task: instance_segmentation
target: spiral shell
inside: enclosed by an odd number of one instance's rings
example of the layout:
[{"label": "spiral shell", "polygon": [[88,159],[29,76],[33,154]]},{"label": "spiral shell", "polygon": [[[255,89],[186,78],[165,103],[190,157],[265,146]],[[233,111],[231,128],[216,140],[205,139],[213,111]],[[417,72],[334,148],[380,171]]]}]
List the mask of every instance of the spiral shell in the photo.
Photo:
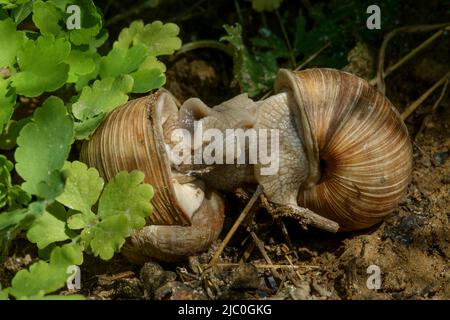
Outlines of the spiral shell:
[{"label": "spiral shell", "polygon": [[396,109],[389,100],[364,80],[349,73],[331,69],[310,69],[299,72],[280,70],[276,86],[277,91],[289,90],[293,94],[296,104],[294,112],[298,120],[302,122],[300,135],[305,142],[309,166],[309,176],[299,191],[298,198],[299,205],[306,207],[323,216],[339,223],[341,232],[366,228],[380,221],[394,209],[404,196],[411,177],[412,163],[412,148],[406,127]]},{"label": "spiral shell", "polygon": [[179,104],[173,96],[165,90],[159,90],[155,94],[130,101],[111,112],[89,141],[83,144],[81,155],[81,160],[96,168],[104,179],[108,181],[121,171],[141,170],[145,175],[145,182],[151,184],[156,191],[152,201],[153,211],[145,228],[134,233],[124,247],[124,253],[133,261],[142,262],[151,258],[168,261],[175,261],[206,250],[219,235],[223,222],[224,205],[222,200],[215,192],[207,190],[200,181],[194,181],[186,185],[180,184],[174,176],[166,149],[163,127],[171,115],[177,115]]}]

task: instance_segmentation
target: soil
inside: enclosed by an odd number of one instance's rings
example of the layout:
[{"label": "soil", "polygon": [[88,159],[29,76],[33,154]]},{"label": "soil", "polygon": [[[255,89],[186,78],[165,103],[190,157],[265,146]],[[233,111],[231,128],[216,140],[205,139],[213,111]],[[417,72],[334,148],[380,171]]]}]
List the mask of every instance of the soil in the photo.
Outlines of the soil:
[{"label": "soil", "polygon": [[[292,220],[275,221],[264,209],[256,207],[245,227],[240,227],[224,251],[218,265],[205,271],[206,265],[243,208],[254,190],[239,189],[235,193],[225,194],[227,206],[225,223],[221,237],[208,252],[177,264],[159,264],[151,262],[141,266],[131,265],[119,254],[113,260],[106,263],[87,255],[82,268],[82,293],[92,299],[450,299],[450,95],[448,91],[435,110],[431,111],[440,93],[438,89],[406,121],[413,144],[413,173],[406,197],[385,221],[365,231],[335,235],[315,229],[304,230]],[[213,50],[203,49],[183,54],[168,62],[167,88],[182,101],[191,96],[201,96],[206,103],[213,105],[239,93],[239,88],[230,88],[232,63],[230,58]],[[436,82],[449,67],[450,38],[447,34],[386,79],[386,94],[400,112]],[[28,265],[37,257],[35,247],[20,239],[15,241],[8,257],[0,268],[1,285],[6,286],[16,271]],[[389,46],[386,64],[394,62],[426,39],[430,35],[413,34],[397,36]],[[278,269],[266,267],[268,263],[254,243],[248,230],[252,230],[263,243],[266,252],[271,261]],[[374,288],[373,274],[379,269],[381,282],[379,288]]]}]

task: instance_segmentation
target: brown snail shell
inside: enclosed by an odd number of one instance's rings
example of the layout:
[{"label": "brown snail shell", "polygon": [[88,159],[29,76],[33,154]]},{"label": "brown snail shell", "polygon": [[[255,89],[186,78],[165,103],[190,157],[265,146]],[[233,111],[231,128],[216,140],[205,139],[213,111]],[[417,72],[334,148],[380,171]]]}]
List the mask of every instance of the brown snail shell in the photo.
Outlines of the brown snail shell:
[{"label": "brown snail shell", "polygon": [[216,193],[205,189],[199,181],[190,182],[187,187],[177,181],[171,168],[165,145],[163,127],[171,116],[177,114],[179,105],[175,98],[166,90],[160,90],[154,94],[131,101],[111,112],[94,134],[82,147],[81,160],[98,170],[101,176],[108,181],[121,171],[141,170],[145,175],[145,182],[151,184],[156,191],[152,200],[153,211],[148,220],[148,225],[141,230],[134,232],[124,247],[123,253],[134,262],[142,262],[151,258],[166,261],[175,261],[207,250],[220,233],[223,222],[224,203]]},{"label": "brown snail shell", "polygon": [[394,209],[404,196],[411,178],[412,164],[412,148],[406,127],[396,109],[388,99],[364,80],[352,74],[332,69],[311,69],[294,73],[283,69],[278,73],[276,91],[289,91],[294,97],[296,104],[295,113],[298,120],[303,119],[300,134],[304,138],[309,166],[309,176],[300,189],[298,195],[298,202],[300,206],[308,208],[325,217],[339,223],[340,231],[348,231],[366,228],[379,222]]}]

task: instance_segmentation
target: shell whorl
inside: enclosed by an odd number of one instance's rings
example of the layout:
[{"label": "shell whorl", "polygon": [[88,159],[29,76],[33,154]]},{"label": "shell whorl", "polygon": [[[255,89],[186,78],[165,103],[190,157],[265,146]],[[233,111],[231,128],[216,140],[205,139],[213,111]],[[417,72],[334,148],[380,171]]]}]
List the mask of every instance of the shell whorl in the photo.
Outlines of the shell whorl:
[{"label": "shell whorl", "polygon": [[349,73],[331,69],[311,69],[294,73],[281,69],[276,90],[291,90],[296,101],[296,114],[307,118],[301,123],[307,123],[306,139],[310,139],[312,143],[307,144],[310,164],[310,177],[298,192],[298,204],[339,223],[341,232],[366,228],[380,221],[392,211],[405,194],[411,176],[412,164],[412,148],[407,130],[397,111],[388,99],[362,79]]},{"label": "shell whorl", "polygon": [[[173,174],[166,149],[163,126],[170,117],[178,112],[178,102],[168,91],[161,89],[154,94],[130,101],[110,113],[91,138],[83,144],[81,152],[81,160],[98,170],[101,176],[108,181],[121,171],[141,170],[145,175],[145,182],[151,184],[156,191],[152,199],[153,211],[144,228],[133,232],[123,248],[123,253],[132,261],[139,263],[154,259],[171,262],[180,260],[188,256],[198,254],[206,250],[218,237],[222,228],[224,217],[224,202],[214,190],[204,190],[204,196],[194,212],[188,213],[185,209],[186,199],[181,199],[185,193],[177,194],[180,185]],[[192,204],[196,199],[188,199]]]},{"label": "shell whorl", "polygon": [[81,155],[81,160],[96,168],[102,177],[109,181],[119,172],[123,170],[130,171],[138,169],[145,173],[145,182],[153,185],[157,191],[151,203],[157,208],[149,218],[151,224],[164,225],[190,225],[189,219],[176,204],[174,197],[173,185],[169,174],[170,170],[170,164],[161,141],[163,141],[162,129],[159,125],[161,116],[155,105],[163,91],[159,91],[155,94],[130,101],[111,112],[89,141],[83,144]]}]

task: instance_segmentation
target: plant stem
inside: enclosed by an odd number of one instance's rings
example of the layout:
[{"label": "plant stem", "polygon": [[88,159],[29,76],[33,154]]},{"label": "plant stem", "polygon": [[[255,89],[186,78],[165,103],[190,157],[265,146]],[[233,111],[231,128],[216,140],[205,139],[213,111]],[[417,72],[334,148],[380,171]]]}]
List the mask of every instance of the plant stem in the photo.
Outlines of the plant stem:
[{"label": "plant stem", "polygon": [[278,9],[276,9],[275,12],[277,18],[284,37],[287,45],[292,65],[291,68],[295,68],[296,64],[295,56],[293,50],[287,33],[283,22],[279,13]]},{"label": "plant stem", "polygon": [[440,86],[444,84],[447,80],[448,82],[448,77],[450,76],[450,72],[446,74],[430,88],[417,99],[406,108],[401,115],[402,120],[404,120],[410,116],[430,95]]},{"label": "plant stem", "polygon": [[[443,28],[447,29],[450,25],[448,22],[444,23],[429,25],[405,26],[393,30],[386,35],[380,48],[376,78],[370,81],[371,84],[377,84],[377,88],[383,93],[385,92],[385,86],[384,79],[386,76],[384,69],[385,57],[387,46],[390,40],[395,37],[398,33],[402,32],[407,33],[426,32],[438,29]],[[402,62],[402,64],[407,61],[406,60]],[[410,56],[407,60],[411,58]]]},{"label": "plant stem", "polygon": [[226,45],[218,41],[214,40],[197,40],[199,41],[194,41],[184,44],[176,53],[176,55],[182,54],[193,50],[204,48],[210,48],[219,50],[225,53],[230,56],[233,56],[233,51]]},{"label": "plant stem", "polygon": [[136,6],[134,6],[128,10],[120,13],[112,17],[105,22],[105,26],[109,26],[114,24],[131,16],[147,8],[150,8],[155,6],[150,2],[145,1],[140,4]]},{"label": "plant stem", "polygon": [[441,35],[444,31],[444,29],[441,29],[435,33],[403,57],[397,62],[393,65],[389,66],[385,72],[384,77],[386,77],[402,65],[413,57],[419,52],[430,44]]},{"label": "plant stem", "polygon": [[235,9],[238,17],[239,23],[240,21],[241,26],[243,26],[244,22],[244,21],[238,0],[234,0]]}]

